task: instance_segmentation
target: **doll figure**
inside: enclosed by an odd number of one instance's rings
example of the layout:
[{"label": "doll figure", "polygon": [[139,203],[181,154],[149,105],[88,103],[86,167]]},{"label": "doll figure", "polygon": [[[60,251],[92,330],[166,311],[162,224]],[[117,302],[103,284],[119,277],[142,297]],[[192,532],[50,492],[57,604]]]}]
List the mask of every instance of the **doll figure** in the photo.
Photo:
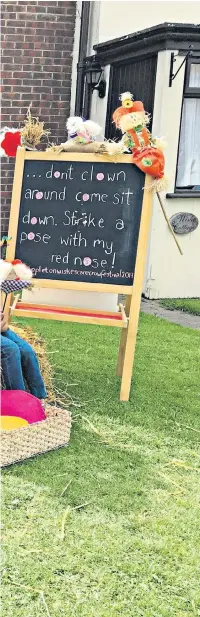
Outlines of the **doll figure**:
[{"label": "doll figure", "polygon": [[116,109],[113,115],[113,119],[116,126],[122,133],[127,136],[123,139],[125,145],[130,149],[147,146],[150,142],[150,134],[146,126],[149,122],[149,115],[144,109],[143,103],[140,101],[133,101],[133,97],[131,93],[126,92],[121,95],[120,99],[122,102],[122,106]]},{"label": "doll figure", "polygon": [[129,92],[125,92],[121,96],[122,105],[113,112],[113,120],[117,128],[121,130],[123,134],[122,141],[127,148],[133,153],[133,163],[139,167],[146,174],[153,176],[154,179],[151,185],[151,189],[160,190],[164,189],[166,185],[166,180],[164,176],[165,159],[162,150],[163,143],[162,140],[153,139],[150,132],[146,127],[149,122],[150,115],[144,110],[143,102],[139,101],[133,101],[133,96]]},{"label": "doll figure", "polygon": [[94,122],[90,120],[86,120],[81,117],[70,117],[67,121],[66,127],[67,127],[69,139],[75,139],[76,142],[85,144],[90,143],[96,140],[97,136],[100,134],[102,130],[100,126]]}]

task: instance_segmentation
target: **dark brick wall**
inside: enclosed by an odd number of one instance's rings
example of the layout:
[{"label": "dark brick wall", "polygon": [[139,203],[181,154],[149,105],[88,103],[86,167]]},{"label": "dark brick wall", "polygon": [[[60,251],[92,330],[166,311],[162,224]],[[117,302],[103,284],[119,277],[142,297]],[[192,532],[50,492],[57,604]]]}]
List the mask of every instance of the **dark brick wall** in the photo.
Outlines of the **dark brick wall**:
[{"label": "dark brick wall", "polygon": [[[1,6],[2,60],[2,126],[9,126],[16,127],[22,126],[29,104],[32,103],[32,113],[45,121],[46,127],[51,129],[51,140],[58,143],[66,137],[65,124],[70,108],[72,57],[76,7],[76,1],[40,0],[12,0],[6,1],[2,0]],[[14,165],[14,160],[3,158],[1,175],[2,183],[2,232],[6,233],[8,224]]]}]

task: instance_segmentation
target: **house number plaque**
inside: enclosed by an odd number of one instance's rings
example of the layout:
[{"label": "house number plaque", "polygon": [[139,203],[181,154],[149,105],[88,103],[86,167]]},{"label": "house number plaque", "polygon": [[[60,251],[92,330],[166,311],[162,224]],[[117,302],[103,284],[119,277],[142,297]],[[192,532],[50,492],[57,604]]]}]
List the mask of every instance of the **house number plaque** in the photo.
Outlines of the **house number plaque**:
[{"label": "house number plaque", "polygon": [[178,213],[174,215],[170,218],[170,222],[173,229],[176,234],[187,234],[195,230],[198,226],[199,222],[197,217],[191,213],[187,213],[183,212],[182,213]]}]

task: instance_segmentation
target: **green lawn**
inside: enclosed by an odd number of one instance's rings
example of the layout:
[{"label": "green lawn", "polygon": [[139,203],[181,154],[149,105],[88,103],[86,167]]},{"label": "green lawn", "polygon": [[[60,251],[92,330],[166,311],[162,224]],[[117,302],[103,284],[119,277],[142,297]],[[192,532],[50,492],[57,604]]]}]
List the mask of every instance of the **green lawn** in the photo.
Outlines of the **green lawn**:
[{"label": "green lawn", "polygon": [[185,298],[187,299],[166,299],[160,300],[160,304],[164,307],[171,310],[181,310],[181,311],[196,315],[200,315],[200,299],[195,298],[193,299]]},{"label": "green lawn", "polygon": [[[200,450],[199,444],[200,432],[199,410],[200,406],[199,365],[200,332],[173,325],[143,313],[140,323],[130,403],[119,403],[119,381],[115,376],[115,370],[119,333],[116,329],[36,320],[25,321],[46,339],[49,351],[59,352],[49,356],[54,359],[57,385],[64,390],[67,383],[70,392],[84,404],[83,408],[74,409],[75,420],[69,447],[34,459],[26,463],[9,468],[3,472],[4,498],[3,518],[4,524],[3,536],[5,555],[3,578],[5,584],[3,617],[198,617],[200,612],[199,572],[200,568],[199,550],[200,540],[199,511]],[[71,479],[71,484],[65,494],[60,495]],[[84,503],[89,504],[80,510],[73,508]]]}]

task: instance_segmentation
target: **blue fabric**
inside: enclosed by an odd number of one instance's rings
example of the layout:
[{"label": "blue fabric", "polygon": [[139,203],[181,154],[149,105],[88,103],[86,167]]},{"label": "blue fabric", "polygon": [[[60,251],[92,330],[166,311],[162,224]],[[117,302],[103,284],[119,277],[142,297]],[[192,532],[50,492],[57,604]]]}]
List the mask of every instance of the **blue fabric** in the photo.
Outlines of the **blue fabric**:
[{"label": "blue fabric", "polygon": [[40,371],[39,365],[36,354],[30,345],[15,333],[9,329],[1,334],[1,361],[2,371],[6,389],[11,390],[25,390],[24,379],[31,394],[40,399],[46,398],[47,395],[45,387]]}]

